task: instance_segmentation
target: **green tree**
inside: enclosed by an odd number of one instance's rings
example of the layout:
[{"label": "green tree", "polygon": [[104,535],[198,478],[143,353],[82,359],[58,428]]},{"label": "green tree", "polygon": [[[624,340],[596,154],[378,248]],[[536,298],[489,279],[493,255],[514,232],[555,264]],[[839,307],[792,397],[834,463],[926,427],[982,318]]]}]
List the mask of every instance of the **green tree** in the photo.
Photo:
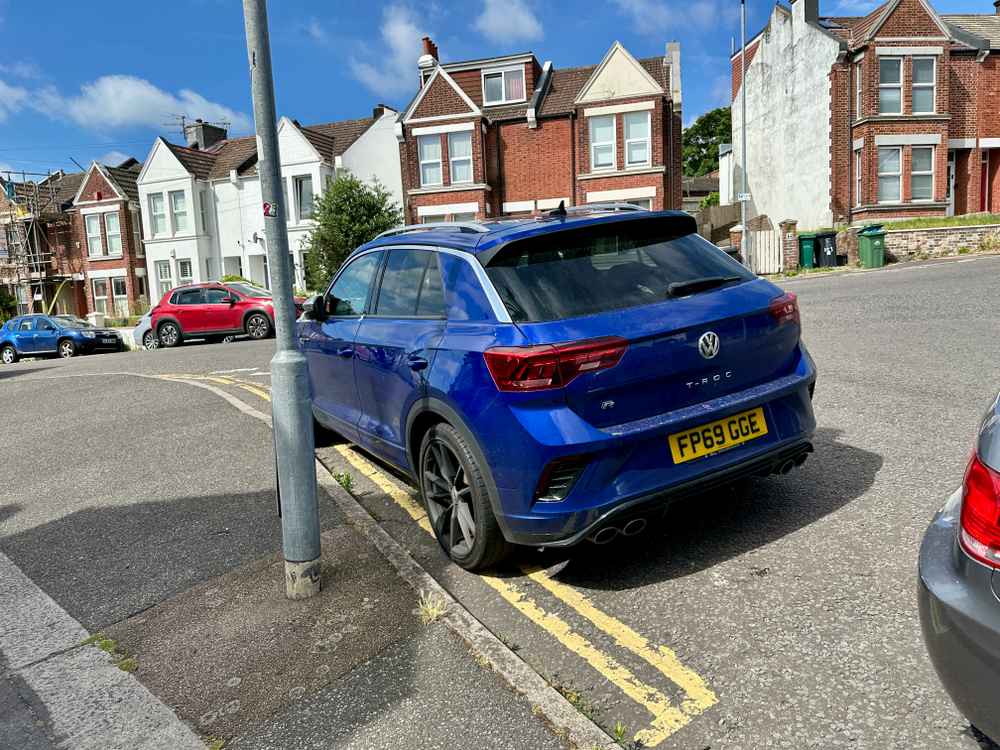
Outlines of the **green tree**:
[{"label": "green tree", "polygon": [[369,241],[379,234],[402,223],[402,211],[387,189],[377,182],[373,185],[363,183],[350,173],[339,175],[316,201],[314,212],[315,225],[306,238],[306,281],[309,289],[324,289],[345,259],[355,248]]},{"label": "green tree", "polygon": [[721,107],[710,111],[699,117],[683,134],[683,171],[685,176],[703,176],[717,169],[719,165],[719,144],[731,142],[732,135],[731,114],[729,107]]},{"label": "green tree", "polygon": [[3,321],[15,315],[17,310],[17,303],[16,298],[12,295],[4,288],[0,287],[0,321]]}]

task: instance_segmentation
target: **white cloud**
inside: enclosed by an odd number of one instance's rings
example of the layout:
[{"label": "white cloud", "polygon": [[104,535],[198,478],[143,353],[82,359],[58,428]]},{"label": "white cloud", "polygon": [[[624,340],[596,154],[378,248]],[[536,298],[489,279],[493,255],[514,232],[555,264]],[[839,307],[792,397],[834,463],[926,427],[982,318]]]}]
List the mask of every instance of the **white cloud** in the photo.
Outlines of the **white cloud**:
[{"label": "white cloud", "polygon": [[182,89],[176,95],[165,91],[144,79],[127,75],[107,75],[83,85],[77,95],[65,96],[52,86],[44,87],[34,92],[28,104],[40,112],[55,119],[67,118],[82,126],[95,129],[136,126],[144,126],[161,129],[169,116],[178,115],[215,121],[229,121],[234,132],[248,132],[251,128],[251,122],[247,115],[210,100],[190,89]]},{"label": "white cloud", "polygon": [[306,34],[314,41],[318,43],[324,44],[328,42],[329,36],[326,30],[317,18],[311,18],[303,27]]},{"label": "white cloud", "polygon": [[14,62],[7,64],[0,64],[0,74],[4,74],[23,79],[37,79],[43,77],[39,67],[33,63],[25,62]]},{"label": "white cloud", "polygon": [[8,118],[10,114],[20,111],[28,98],[29,92],[22,87],[9,85],[0,79],[0,122],[4,122]]},{"label": "white cloud", "polygon": [[541,39],[543,35],[542,24],[523,0],[485,0],[483,11],[475,21],[475,28],[490,40],[497,42],[534,41]]},{"label": "white cloud", "polygon": [[851,15],[864,15],[873,10],[876,6],[880,4],[880,0],[841,0],[836,6],[836,12]]},{"label": "white cloud", "polygon": [[724,3],[719,0],[700,0],[694,3],[682,2],[678,0],[613,0],[618,9],[631,19],[636,31],[644,34],[659,35],[668,30],[678,32],[693,27],[703,29],[729,23],[738,15],[738,3]]},{"label": "white cloud", "polygon": [[96,161],[101,164],[109,166],[116,166],[130,158],[130,155],[117,150],[112,150],[97,158]]},{"label": "white cloud", "polygon": [[417,60],[422,53],[421,38],[429,34],[421,30],[409,9],[400,5],[391,5],[384,10],[380,32],[384,49],[371,55],[372,62],[356,58],[350,59],[350,68],[354,77],[379,96],[397,96],[415,92],[419,82],[417,66]]}]

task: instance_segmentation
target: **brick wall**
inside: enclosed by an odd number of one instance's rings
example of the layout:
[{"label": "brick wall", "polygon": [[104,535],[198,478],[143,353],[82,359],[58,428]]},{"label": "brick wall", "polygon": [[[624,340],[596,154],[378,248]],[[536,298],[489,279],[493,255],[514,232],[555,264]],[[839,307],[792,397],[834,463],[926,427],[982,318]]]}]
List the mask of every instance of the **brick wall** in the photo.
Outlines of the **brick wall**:
[{"label": "brick wall", "polygon": [[907,259],[924,254],[932,256],[955,255],[965,251],[973,252],[982,251],[1000,252],[1000,225],[956,227],[934,229],[891,231],[886,233],[886,251],[897,259]]},{"label": "brick wall", "polygon": [[438,76],[432,84],[413,114],[413,118],[427,118],[463,112],[471,112],[467,103],[463,100],[458,92],[443,77]]},{"label": "brick wall", "polygon": [[[86,312],[95,311],[95,306],[92,281],[90,274],[95,271],[123,271],[126,287],[126,296],[130,312],[136,310],[140,302],[140,292],[138,279],[135,274],[137,268],[145,269],[145,258],[138,257],[133,230],[132,213],[123,201],[114,201],[107,204],[105,213],[117,212],[121,235],[122,255],[111,257],[90,257],[88,251],[85,216],[78,211],[72,212],[72,230],[75,243],[79,243],[82,270],[86,275],[83,292],[86,303]],[[100,221],[102,247],[106,250],[108,246],[106,224],[104,220]],[[113,315],[112,282],[108,279],[108,305],[109,315]],[[148,302],[149,291],[147,287],[146,294]]]},{"label": "brick wall", "polygon": [[1000,137],[1000,54],[993,52],[984,60],[979,69],[979,75],[976,81],[979,137]]},{"label": "brick wall", "polygon": [[529,128],[526,122],[502,123],[496,128],[502,159],[502,181],[499,187],[505,201],[509,202],[560,197],[571,197],[574,177],[570,152],[572,133],[570,117],[540,120],[536,129]]},{"label": "brick wall", "polygon": [[437,206],[456,203],[478,203],[477,215],[479,219],[486,218],[486,205],[492,200],[486,190],[475,190],[435,193],[412,196],[410,200],[409,209],[410,213],[407,219],[407,223],[420,223],[417,209],[422,206]]},{"label": "brick wall", "polygon": [[853,168],[853,143],[851,131],[851,96],[852,74],[850,63],[836,63],[832,68],[829,76],[831,109],[830,116],[831,139],[830,150],[831,185],[831,197],[830,208],[835,221],[839,223],[847,220],[852,202]]},{"label": "brick wall", "polygon": [[[742,77],[743,67],[741,61],[742,50],[736,54],[731,60],[732,96],[733,102],[737,98],[742,81]],[[748,69],[755,56],[758,49],[759,42],[754,42],[747,46],[746,55],[747,60],[746,66]]]},{"label": "brick wall", "polygon": [[[480,107],[484,105],[482,79],[482,69],[477,68],[472,70],[456,71],[449,74],[460,88]],[[533,94],[536,76],[536,67],[528,62],[518,67],[523,67],[526,93],[526,99],[530,99]],[[516,66],[498,66],[502,68]]]},{"label": "brick wall", "polygon": [[919,0],[902,0],[877,33],[879,37],[887,37],[940,36],[941,31],[928,14]]}]

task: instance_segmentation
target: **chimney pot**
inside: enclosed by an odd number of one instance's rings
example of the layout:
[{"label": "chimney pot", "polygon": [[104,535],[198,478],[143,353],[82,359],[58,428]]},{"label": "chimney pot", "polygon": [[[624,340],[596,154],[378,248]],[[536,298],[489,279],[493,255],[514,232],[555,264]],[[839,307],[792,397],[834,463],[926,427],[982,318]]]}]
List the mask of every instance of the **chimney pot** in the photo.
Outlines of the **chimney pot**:
[{"label": "chimney pot", "polygon": [[995,9],[995,13],[996,15],[1000,15],[1000,0],[995,0],[994,5]]}]

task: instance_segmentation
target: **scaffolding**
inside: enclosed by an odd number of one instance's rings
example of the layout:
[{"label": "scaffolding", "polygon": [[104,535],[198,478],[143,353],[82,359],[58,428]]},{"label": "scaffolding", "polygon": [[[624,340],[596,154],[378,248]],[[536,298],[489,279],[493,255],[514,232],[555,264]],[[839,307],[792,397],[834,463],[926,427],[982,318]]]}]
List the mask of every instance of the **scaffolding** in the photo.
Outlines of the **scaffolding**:
[{"label": "scaffolding", "polygon": [[13,288],[20,314],[35,312],[35,302],[44,311],[46,301],[46,284],[60,279],[55,254],[46,231],[46,224],[51,222],[64,223],[68,220],[62,213],[57,197],[63,172],[52,173],[0,172],[0,285]]}]

